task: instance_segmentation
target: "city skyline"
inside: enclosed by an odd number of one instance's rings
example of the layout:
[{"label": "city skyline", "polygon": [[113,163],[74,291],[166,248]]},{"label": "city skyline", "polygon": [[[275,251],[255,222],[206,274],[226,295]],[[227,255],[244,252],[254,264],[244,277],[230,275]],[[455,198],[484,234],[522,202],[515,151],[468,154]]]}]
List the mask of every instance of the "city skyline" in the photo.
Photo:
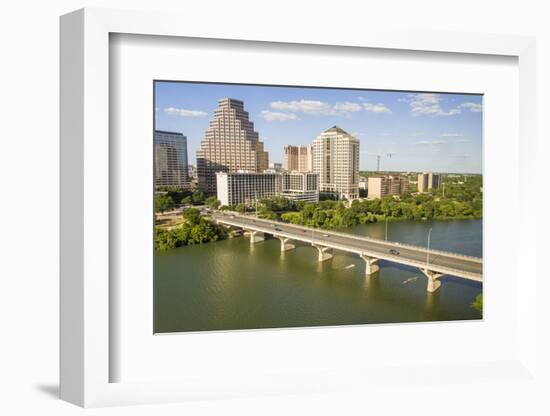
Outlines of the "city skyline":
[{"label": "city skyline", "polygon": [[196,165],[196,153],[217,107],[219,99],[228,97],[243,101],[245,109],[250,115],[250,120],[269,154],[269,162],[284,162],[284,145],[310,145],[317,136],[331,126],[337,124],[359,139],[361,144],[360,169],[374,171],[377,165],[377,154],[381,154],[381,171],[427,171],[457,173],[482,173],[482,95],[424,93],[316,88],[172,82],[155,82],[155,129],[179,132],[188,137],[189,164]]}]

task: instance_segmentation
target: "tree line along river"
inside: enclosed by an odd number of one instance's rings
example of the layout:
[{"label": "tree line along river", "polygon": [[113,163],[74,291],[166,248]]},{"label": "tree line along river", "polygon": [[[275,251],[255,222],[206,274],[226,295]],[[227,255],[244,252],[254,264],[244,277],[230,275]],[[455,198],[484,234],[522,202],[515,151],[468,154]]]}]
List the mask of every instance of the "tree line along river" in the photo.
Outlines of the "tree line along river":
[{"label": "tree line along river", "polygon": [[[317,262],[317,250],[310,246],[297,244],[296,249],[281,253],[279,239],[269,239],[251,246],[248,237],[238,237],[206,244],[185,246],[155,253],[155,332],[176,332],[362,324],[481,319],[480,313],[471,306],[475,298],[482,290],[482,284],[450,276],[443,276],[441,288],[433,293],[426,292],[426,278],[418,269],[384,261],[380,261],[380,271],[372,277],[365,277],[364,261],[352,254],[335,251],[333,259],[322,263]],[[398,221],[389,223],[387,227],[388,240],[426,247],[428,230],[432,228],[430,248],[482,257],[482,219],[440,221]],[[355,226],[341,231],[385,239],[386,223],[379,222]]]}]

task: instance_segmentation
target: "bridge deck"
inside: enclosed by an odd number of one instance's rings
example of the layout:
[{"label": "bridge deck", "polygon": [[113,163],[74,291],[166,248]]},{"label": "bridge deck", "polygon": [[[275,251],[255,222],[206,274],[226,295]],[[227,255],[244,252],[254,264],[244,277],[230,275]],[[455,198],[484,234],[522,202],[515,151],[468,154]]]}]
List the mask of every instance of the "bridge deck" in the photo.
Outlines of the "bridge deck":
[{"label": "bridge deck", "polygon": [[213,218],[220,223],[253,231],[257,231],[308,243],[385,260],[429,270],[443,274],[447,274],[481,282],[482,278],[482,259],[454,253],[430,249],[429,264],[427,266],[427,251],[426,247],[421,247],[337,232],[295,225],[250,217],[235,215],[225,215],[215,214]]}]

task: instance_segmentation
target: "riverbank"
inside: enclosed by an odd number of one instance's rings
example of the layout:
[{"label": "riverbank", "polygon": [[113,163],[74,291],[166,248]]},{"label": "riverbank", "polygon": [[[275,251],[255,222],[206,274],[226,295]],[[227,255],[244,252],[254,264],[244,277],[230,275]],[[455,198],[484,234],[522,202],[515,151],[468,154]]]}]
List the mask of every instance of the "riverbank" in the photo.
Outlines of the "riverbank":
[{"label": "riverbank", "polygon": [[467,220],[471,220],[473,219],[478,220],[482,220],[482,216],[467,216],[467,215],[448,217],[450,216],[436,216],[431,219],[426,218],[414,219],[410,219],[403,217],[387,217],[382,214],[375,214],[377,221],[382,221],[382,222],[386,221],[390,222],[405,221],[428,221],[432,220],[439,221],[444,221]]},{"label": "riverbank", "polygon": [[228,234],[227,230],[201,215],[200,209],[190,208],[183,211],[181,218],[182,223],[178,225],[167,227],[159,226],[155,226],[155,251],[163,251],[187,245],[202,244],[216,241],[227,238]]}]

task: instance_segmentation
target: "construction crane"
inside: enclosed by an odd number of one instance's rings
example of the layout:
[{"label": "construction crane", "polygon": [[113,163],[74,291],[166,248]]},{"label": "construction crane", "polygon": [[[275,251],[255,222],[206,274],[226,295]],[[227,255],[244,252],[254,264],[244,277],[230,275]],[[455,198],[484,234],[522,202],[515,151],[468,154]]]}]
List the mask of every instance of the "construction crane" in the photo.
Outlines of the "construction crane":
[{"label": "construction crane", "polygon": [[[381,154],[376,154],[373,156],[376,156],[377,160],[377,171],[380,172],[380,165],[381,157],[385,155]],[[394,153],[386,153],[385,156],[389,158],[396,154]]]}]

